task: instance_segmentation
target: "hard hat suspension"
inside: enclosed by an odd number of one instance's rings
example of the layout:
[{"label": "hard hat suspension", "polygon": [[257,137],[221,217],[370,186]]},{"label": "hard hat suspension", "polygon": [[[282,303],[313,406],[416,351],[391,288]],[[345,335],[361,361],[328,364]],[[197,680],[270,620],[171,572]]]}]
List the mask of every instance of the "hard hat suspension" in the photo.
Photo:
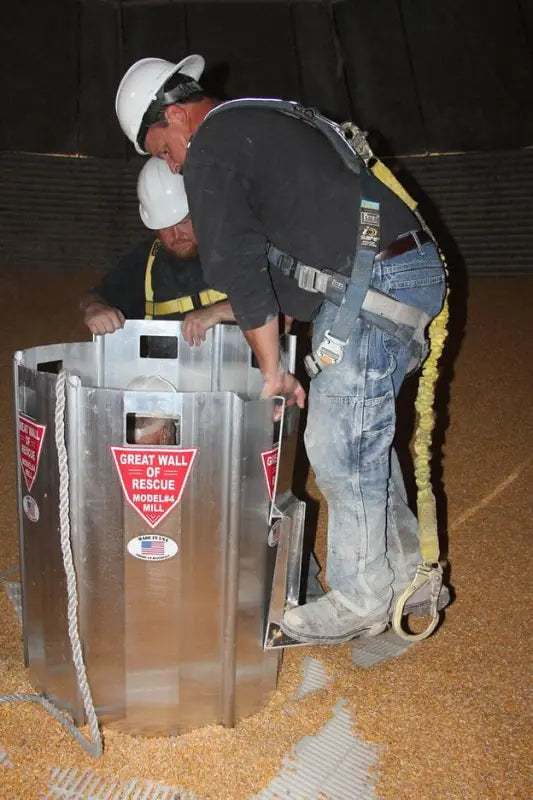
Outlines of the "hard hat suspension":
[{"label": "hard hat suspension", "polygon": [[202,87],[191,77],[179,72],[171,76],[167,82],[157,90],[154,100],[150,104],[143,116],[140,126],[137,138],[137,142],[141,149],[145,149],[144,143],[148,131],[151,126],[161,120],[161,113],[167,106],[184,101],[193,95],[203,91]]}]

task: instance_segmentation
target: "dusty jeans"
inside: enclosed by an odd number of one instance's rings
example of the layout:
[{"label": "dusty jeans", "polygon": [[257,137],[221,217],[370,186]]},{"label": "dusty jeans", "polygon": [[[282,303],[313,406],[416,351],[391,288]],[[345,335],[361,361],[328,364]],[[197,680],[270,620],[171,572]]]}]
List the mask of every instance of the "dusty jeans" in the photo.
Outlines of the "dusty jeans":
[{"label": "dusty jeans", "polygon": [[[402,475],[392,445],[395,428],[395,401],[410,362],[410,350],[396,339],[359,318],[345,348],[343,360],[338,364],[326,367],[321,374],[312,380],[309,395],[309,412],[305,438],[307,452],[319,486],[328,503],[328,546],[326,579],[330,587],[340,591],[353,602],[362,615],[387,610],[394,590],[405,586],[412,577],[419,560],[417,522],[407,505]],[[391,259],[375,263],[372,280],[374,287],[433,316],[441,309],[445,288],[445,281],[442,263],[433,245],[428,244]],[[314,323],[313,344],[315,348],[333,321],[338,308],[325,300]]]}]

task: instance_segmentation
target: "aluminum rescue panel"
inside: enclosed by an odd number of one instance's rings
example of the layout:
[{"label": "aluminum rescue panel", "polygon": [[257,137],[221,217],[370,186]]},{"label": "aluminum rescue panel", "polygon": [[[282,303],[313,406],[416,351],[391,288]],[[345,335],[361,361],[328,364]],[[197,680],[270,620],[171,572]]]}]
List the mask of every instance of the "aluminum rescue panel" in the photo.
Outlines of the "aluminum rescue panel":
[{"label": "aluminum rescue panel", "polygon": [[[273,446],[272,400],[245,400],[232,393],[145,393],[83,387],[72,377],[67,383],[67,436],[69,457],[71,532],[79,596],[80,630],[90,686],[99,720],[134,733],[170,733],[216,722],[228,725],[262,707],[276,684],[278,655],[263,652],[263,635],[273,566],[268,521],[270,501],[262,454]],[[30,493],[39,509],[39,521],[32,522],[22,510],[21,546],[23,554],[24,617],[29,666],[38,686],[82,721],[82,710],[74,680],[66,622],[65,582],[59,540],[57,459],[53,437],[55,376],[18,367],[20,410],[46,427],[38,470]],[[143,447],[125,442],[127,414],[179,419],[180,445],[175,447]],[[167,514],[163,501],[170,480],[180,469],[183,482],[180,499]],[[156,472],[164,490],[146,490]],[[195,453],[188,469],[182,453]],[[175,468],[168,471],[169,456]]]},{"label": "aluminum rescue panel", "polygon": [[262,383],[259,370],[252,367],[252,353],[239,327],[231,324],[218,325],[206,332],[206,340],[199,346],[190,346],[181,335],[181,323],[169,321],[137,321],[129,320],[123,328],[110,336],[96,337],[95,344],[99,347],[98,360],[99,368],[98,385],[117,388],[127,388],[129,382],[140,375],[155,374],[171,382],[178,391],[229,391],[259,396]]},{"label": "aluminum rescue panel", "polygon": [[[70,478],[70,529],[79,600],[79,628],[90,687],[99,721],[136,734],[171,734],[212,723],[230,724],[262,708],[276,685],[279,654],[263,648],[277,547],[269,521],[275,510],[275,485],[289,498],[298,423],[297,410],[286,410],[283,425],[284,447],[279,458],[280,425],[272,421],[276,400],[259,400],[262,378],[252,363],[250,350],[237,326],[215,326],[200,347],[191,348],[179,338],[180,323],[128,322],[123,331],[88,342],[39,347],[16,353],[14,364],[18,465],[18,491],[24,635],[27,664],[38,688],[83,723],[83,708],[75,679],[67,628],[66,585],[60,544],[58,463],[55,442],[55,391],[57,370],[67,369],[65,426]],[[173,434],[165,445],[135,438],[136,423],[165,425]],[[133,391],[126,388],[136,377],[153,375],[167,379],[178,391]],[[289,338],[289,357],[295,344]]]},{"label": "aluminum rescue panel", "polygon": [[[22,613],[24,632],[26,665],[30,667],[38,686],[60,705],[70,709],[78,722],[82,720],[82,708],[76,687],[71,650],[67,634],[66,583],[60,544],[59,521],[59,489],[57,477],[58,465],[54,438],[55,376],[16,365],[17,446],[19,466],[18,475],[19,490],[18,494],[22,596]],[[27,422],[21,428],[21,419],[33,420],[44,427],[40,452],[34,447],[34,458],[30,459],[21,448],[28,446],[27,436],[32,434],[32,426]],[[26,457],[36,465],[33,475],[27,474]],[[27,498],[32,500],[32,509]]]}]

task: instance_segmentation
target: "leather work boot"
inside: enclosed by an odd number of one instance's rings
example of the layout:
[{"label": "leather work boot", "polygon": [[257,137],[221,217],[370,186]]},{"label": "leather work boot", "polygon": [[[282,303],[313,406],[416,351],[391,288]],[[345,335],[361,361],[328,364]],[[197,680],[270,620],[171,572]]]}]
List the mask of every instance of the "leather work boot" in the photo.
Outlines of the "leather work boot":
[{"label": "leather work boot", "polygon": [[[430,599],[431,587],[429,583],[426,583],[417,590],[409,599],[404,607],[403,616],[410,614],[421,617],[430,615]],[[442,585],[438,599],[437,606],[438,610],[440,611],[448,606],[450,602],[450,592],[448,586]],[[395,591],[393,601],[391,604],[390,616],[392,616],[396,601],[403,590]]]},{"label": "leather work boot", "polygon": [[319,599],[292,609],[286,612],[280,624],[281,630],[287,635],[300,642],[318,644],[335,644],[347,642],[356,637],[366,638],[378,635],[388,627],[389,619],[387,611],[381,612],[366,616],[362,616],[354,611],[351,602],[337,590],[333,590]]}]

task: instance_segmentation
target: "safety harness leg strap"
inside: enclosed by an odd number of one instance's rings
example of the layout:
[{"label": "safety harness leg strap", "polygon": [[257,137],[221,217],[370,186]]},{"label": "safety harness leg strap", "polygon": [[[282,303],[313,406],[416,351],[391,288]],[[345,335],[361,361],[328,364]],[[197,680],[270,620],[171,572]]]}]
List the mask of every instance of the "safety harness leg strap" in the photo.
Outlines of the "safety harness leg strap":
[{"label": "safety harness leg strap", "polygon": [[362,168],[360,174],[360,202],[357,244],[351,275],[344,296],[332,325],[315,351],[308,355],[304,361],[307,371],[311,378],[320,373],[324,366],[338,363],[342,360],[344,349],[359,316],[370,284],[375,256],[379,250],[380,234],[380,209],[379,202],[372,198],[372,184],[369,173],[366,168]]}]

